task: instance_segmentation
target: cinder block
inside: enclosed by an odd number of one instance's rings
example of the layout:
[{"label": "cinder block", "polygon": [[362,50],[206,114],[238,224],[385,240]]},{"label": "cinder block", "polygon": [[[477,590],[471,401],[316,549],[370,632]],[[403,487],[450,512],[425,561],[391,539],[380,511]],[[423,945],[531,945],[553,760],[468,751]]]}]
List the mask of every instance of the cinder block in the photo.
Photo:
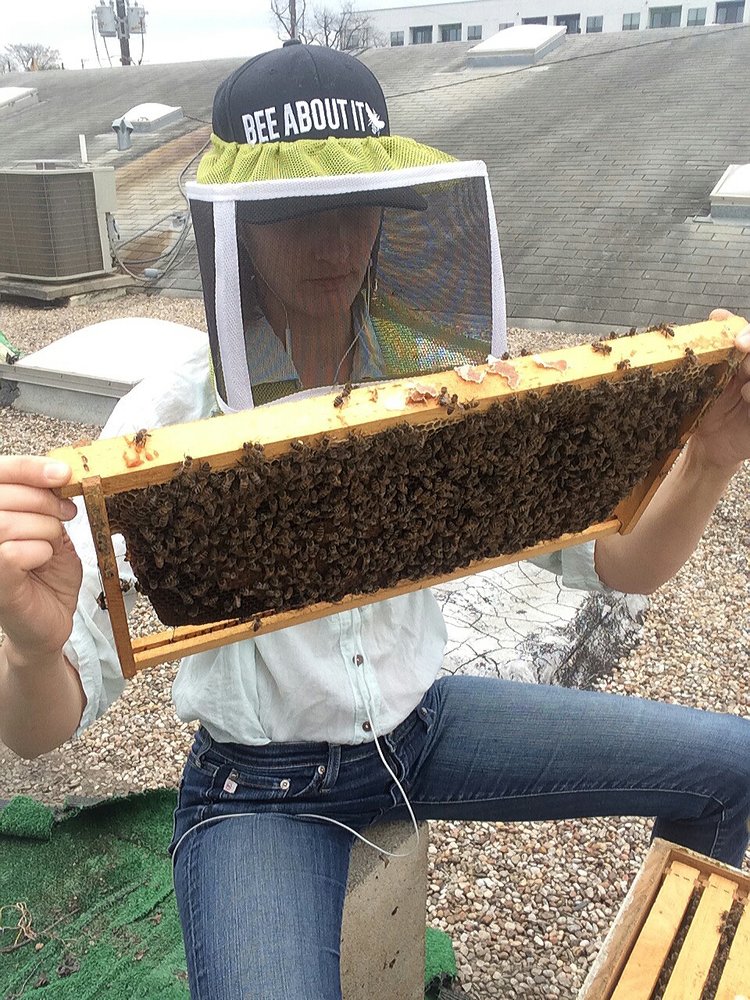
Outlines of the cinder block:
[{"label": "cinder block", "polygon": [[392,858],[358,841],[353,848],[343,917],[341,940],[341,979],[343,1000],[424,1000],[424,980],[428,842],[429,838],[427,823],[419,823],[419,843],[417,847],[412,823],[401,822],[378,825],[368,829],[364,835],[389,852],[410,854],[406,857]]}]

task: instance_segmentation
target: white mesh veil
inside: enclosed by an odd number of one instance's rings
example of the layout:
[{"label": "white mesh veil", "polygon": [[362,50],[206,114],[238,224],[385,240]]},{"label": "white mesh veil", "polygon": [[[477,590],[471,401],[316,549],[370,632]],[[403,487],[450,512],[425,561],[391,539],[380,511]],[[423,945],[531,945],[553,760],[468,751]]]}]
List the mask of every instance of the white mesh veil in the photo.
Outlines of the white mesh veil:
[{"label": "white mesh veil", "polygon": [[[345,294],[324,269],[343,269],[346,258],[357,271],[356,253],[332,246],[331,230],[322,231],[339,212],[351,216],[371,204],[378,220],[361,283],[350,288],[354,363],[347,367],[356,381],[418,375],[469,362],[483,362],[489,352],[499,356],[506,348],[505,297],[495,218],[485,164],[456,161],[403,169],[343,175],[221,184],[191,183],[188,187],[195,227],[216,383],[221,407],[226,411],[245,409],[295,391],[316,387],[295,368],[297,330],[285,306],[284,323],[269,324],[268,303],[282,294],[264,295],[258,290],[272,284],[268,270],[321,299]],[[306,241],[306,253],[298,258],[286,242],[273,251],[277,231],[283,227],[293,247]],[[264,262],[263,270],[252,260],[247,234],[250,230]],[[306,236],[295,236],[295,225],[308,233],[319,225],[320,246]],[[332,385],[332,377],[319,379],[317,385]],[[400,201],[419,207],[392,206]]]}]

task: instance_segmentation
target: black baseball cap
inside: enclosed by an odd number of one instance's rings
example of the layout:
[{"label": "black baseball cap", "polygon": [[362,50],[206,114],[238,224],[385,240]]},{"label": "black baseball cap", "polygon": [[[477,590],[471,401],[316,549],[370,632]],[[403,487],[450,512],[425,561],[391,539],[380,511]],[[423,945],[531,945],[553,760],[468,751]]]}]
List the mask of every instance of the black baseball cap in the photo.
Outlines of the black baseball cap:
[{"label": "black baseball cap", "polygon": [[340,51],[321,46],[301,44],[297,39],[290,39],[281,47],[255,56],[238,68],[219,87],[213,100],[213,132],[224,141],[251,144],[299,139],[360,138],[390,134],[386,104],[382,89],[374,74],[358,59]]},{"label": "black baseball cap", "polygon": [[[282,47],[254,56],[221,83],[214,98],[212,124],[215,135],[225,142],[252,145],[295,141],[299,139],[363,139],[390,136],[388,113],[382,88],[373,73],[358,59],[338,50],[300,43],[298,39],[289,39]],[[428,206],[425,200],[413,187],[396,187],[328,196],[295,197],[265,202],[243,202],[242,215],[246,221],[258,223],[280,221],[340,205],[368,205],[423,210]]]}]

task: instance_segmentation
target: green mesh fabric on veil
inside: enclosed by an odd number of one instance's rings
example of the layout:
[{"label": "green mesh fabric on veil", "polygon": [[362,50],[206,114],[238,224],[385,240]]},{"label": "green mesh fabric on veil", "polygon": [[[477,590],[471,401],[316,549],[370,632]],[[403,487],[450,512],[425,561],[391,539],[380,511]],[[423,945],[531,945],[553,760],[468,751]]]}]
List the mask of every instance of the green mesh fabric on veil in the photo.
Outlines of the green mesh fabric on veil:
[{"label": "green mesh fabric on veil", "polygon": [[362,139],[330,138],[324,140],[300,139],[294,142],[276,142],[253,145],[225,141],[212,134],[210,150],[202,157],[197,176],[198,182],[204,184],[222,184],[267,181],[382,172],[456,161],[452,156],[408,138],[397,136],[367,137]]}]

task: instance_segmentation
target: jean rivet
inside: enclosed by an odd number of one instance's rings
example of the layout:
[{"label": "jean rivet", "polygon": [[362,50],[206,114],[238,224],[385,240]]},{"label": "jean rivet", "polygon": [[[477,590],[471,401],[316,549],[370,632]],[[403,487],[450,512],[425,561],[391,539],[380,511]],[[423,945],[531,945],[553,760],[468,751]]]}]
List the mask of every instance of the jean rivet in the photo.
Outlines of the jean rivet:
[{"label": "jean rivet", "polygon": [[290,780],[286,778],[285,778],[280,781],[280,788],[283,790],[288,790],[290,787]]},{"label": "jean rivet", "polygon": [[317,767],[317,772],[320,776],[325,775],[326,771],[326,767],[322,765],[321,765]]}]

